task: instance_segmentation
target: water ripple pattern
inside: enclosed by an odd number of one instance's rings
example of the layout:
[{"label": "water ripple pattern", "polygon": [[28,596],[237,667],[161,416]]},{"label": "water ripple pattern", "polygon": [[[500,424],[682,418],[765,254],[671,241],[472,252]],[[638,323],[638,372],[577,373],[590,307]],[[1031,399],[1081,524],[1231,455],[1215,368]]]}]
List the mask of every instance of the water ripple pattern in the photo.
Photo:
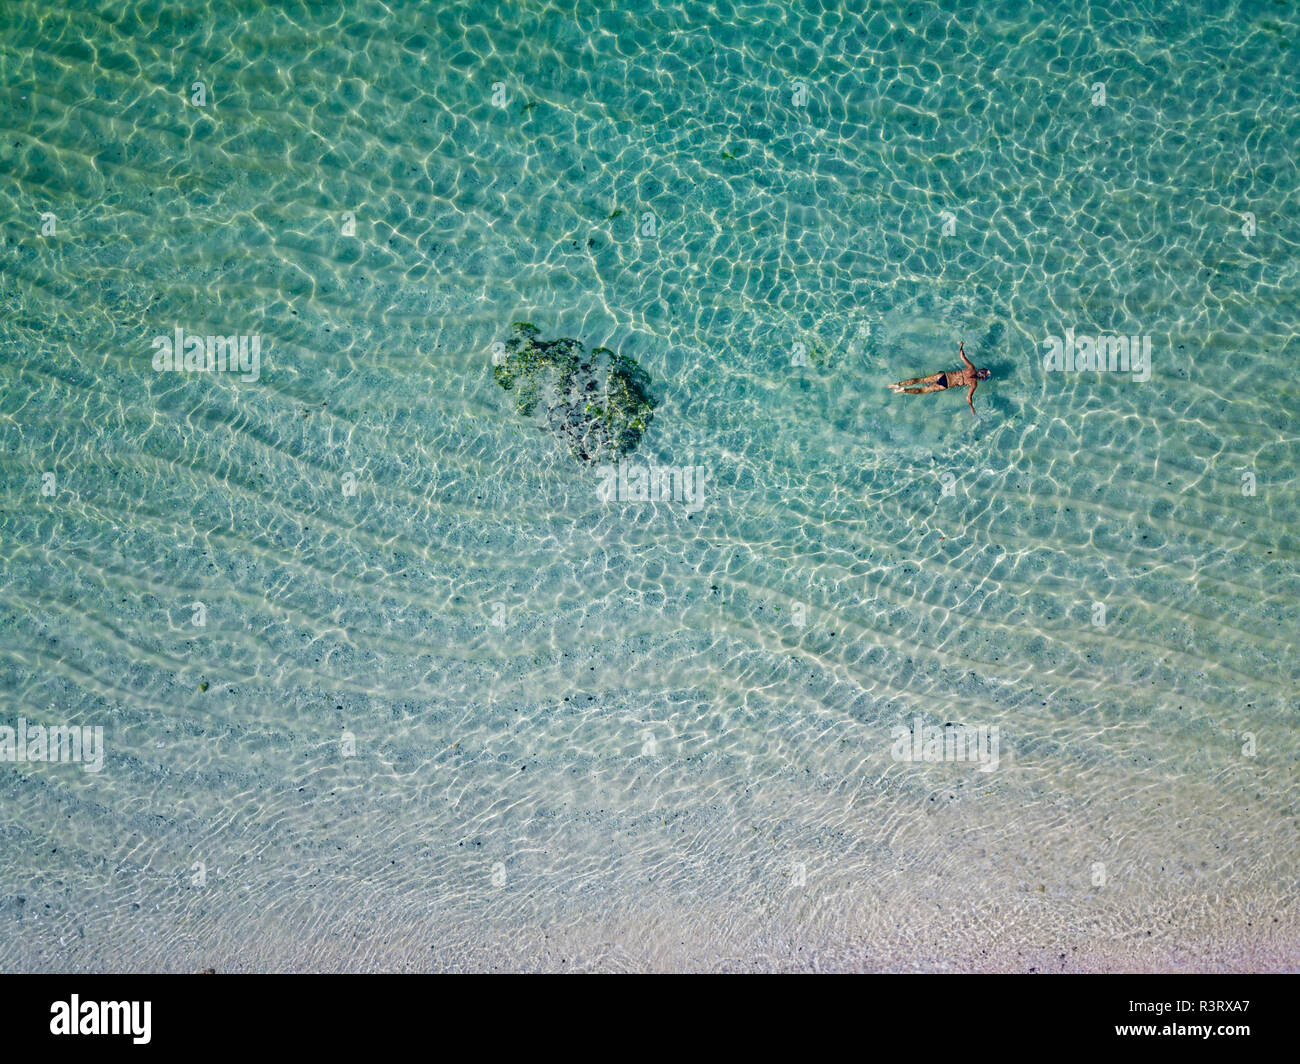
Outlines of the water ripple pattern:
[{"label": "water ripple pattern", "polygon": [[[1293,970],[1300,964],[1297,712],[1300,708],[1300,403],[1297,13],[1281,0],[1203,4],[582,2],[7,0],[0,12],[0,594],[0,731],[0,970]],[[694,492],[641,502],[578,461],[515,410],[492,376],[493,351],[515,320],[633,357],[654,380],[656,415],[631,464],[694,475]],[[997,729],[997,762],[906,760],[898,735],[919,726]],[[103,728],[103,765],[19,759],[19,728]],[[893,396],[889,382],[956,367],[960,339],[992,377],[974,395]],[[1094,338],[1111,354],[1151,351],[1147,371],[1079,368]],[[187,338],[226,368],[186,370]],[[1071,362],[1048,369],[1053,336]]]}]

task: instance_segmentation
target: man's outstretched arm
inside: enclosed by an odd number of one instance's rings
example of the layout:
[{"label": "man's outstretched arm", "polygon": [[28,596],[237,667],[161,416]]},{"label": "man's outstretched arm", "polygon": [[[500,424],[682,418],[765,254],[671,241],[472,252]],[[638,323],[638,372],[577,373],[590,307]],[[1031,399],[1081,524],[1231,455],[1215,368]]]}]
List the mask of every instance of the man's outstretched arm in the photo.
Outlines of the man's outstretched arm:
[{"label": "man's outstretched arm", "polygon": [[961,359],[969,369],[973,370],[976,368],[964,353],[964,340],[959,343],[959,351]]},{"label": "man's outstretched arm", "polygon": [[972,382],[968,391],[968,404],[970,407],[973,415],[975,415],[975,410],[973,404],[973,396],[978,382]]}]

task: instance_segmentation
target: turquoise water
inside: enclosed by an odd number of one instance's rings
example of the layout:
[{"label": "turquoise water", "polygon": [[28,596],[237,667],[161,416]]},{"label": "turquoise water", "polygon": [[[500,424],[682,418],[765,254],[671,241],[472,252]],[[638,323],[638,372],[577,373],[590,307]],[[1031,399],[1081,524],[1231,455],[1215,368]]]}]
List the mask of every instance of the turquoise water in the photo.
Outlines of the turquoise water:
[{"label": "turquoise water", "polygon": [[[6,0],[0,22],[0,722],[104,728],[104,767],[0,761],[0,967],[6,970],[1295,969],[1299,963],[1297,810],[1300,548],[1297,344],[1300,18],[1291,2],[1200,4],[757,4],[115,3]],[[698,505],[599,498],[600,475],[515,411],[492,377],[492,350],[516,320],[634,357],[651,375],[659,406],[635,460],[708,470]],[[896,761],[893,728],[919,721],[999,728],[998,765]],[[1149,337],[1151,374],[1046,370],[1044,341],[1067,334]],[[255,374],[156,371],[154,338],[184,334],[256,337]],[[960,339],[992,376],[974,395],[893,396],[887,383],[956,367]]]}]

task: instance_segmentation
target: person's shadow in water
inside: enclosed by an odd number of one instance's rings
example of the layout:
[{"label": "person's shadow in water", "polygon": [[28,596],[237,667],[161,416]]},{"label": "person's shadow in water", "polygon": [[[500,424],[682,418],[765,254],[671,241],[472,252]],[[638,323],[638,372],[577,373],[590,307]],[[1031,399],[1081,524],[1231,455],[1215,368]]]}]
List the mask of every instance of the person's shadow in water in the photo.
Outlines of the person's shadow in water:
[{"label": "person's shadow in water", "polygon": [[1000,320],[992,324],[979,341],[980,358],[975,356],[968,351],[968,355],[977,367],[990,369],[990,379],[981,382],[975,393],[974,400],[978,417],[985,415],[979,410],[982,399],[989,411],[996,411],[1002,404],[996,395],[996,388],[988,387],[1008,380],[1015,370],[1015,362],[993,357],[1000,353],[998,347],[1007,332],[1005,326]]}]

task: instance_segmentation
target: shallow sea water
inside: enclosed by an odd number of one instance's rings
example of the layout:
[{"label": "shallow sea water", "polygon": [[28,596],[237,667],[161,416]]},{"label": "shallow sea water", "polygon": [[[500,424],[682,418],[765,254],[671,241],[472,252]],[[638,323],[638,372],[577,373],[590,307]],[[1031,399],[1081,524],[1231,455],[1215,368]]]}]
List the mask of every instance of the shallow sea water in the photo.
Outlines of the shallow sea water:
[{"label": "shallow sea water", "polygon": [[[0,33],[0,721],[104,727],[105,767],[0,762],[0,968],[6,970],[1297,969],[1300,541],[1297,343],[1300,19],[1293,4],[730,4],[150,3],[5,0]],[[516,414],[492,378],[492,347],[517,320],[635,357],[661,402],[636,459],[709,471],[702,504],[601,501],[596,473]],[[897,762],[890,728],[916,720],[999,727],[999,766]],[[187,333],[260,336],[259,377],[153,371],[153,337]],[[1044,339],[1066,332],[1150,336],[1151,376],[1044,370]],[[955,367],[959,339],[993,376],[975,395],[891,396],[888,382]]]}]

